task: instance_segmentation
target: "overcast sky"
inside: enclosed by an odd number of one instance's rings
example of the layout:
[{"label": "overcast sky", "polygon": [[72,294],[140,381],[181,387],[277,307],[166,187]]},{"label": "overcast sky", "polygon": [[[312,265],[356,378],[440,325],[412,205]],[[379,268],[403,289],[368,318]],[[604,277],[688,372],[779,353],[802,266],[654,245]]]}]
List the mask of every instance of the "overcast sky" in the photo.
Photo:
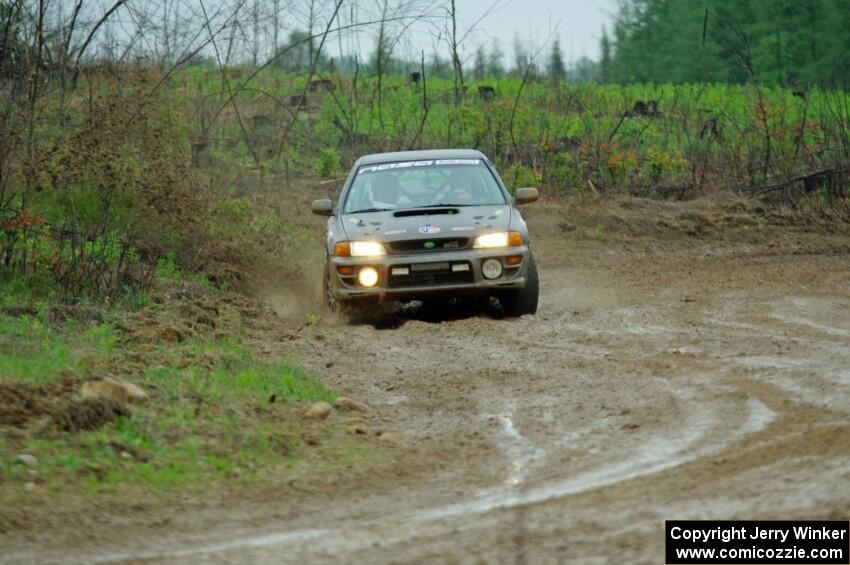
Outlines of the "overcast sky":
[{"label": "overcast sky", "polygon": [[[506,39],[509,46],[512,41],[514,30],[518,31],[525,38],[530,37],[539,41],[545,41],[550,32],[555,32],[560,39],[564,53],[569,61],[574,61],[582,56],[598,59],[601,30],[602,26],[610,27],[609,23],[616,10],[617,0],[507,0],[502,8],[485,19],[479,26],[480,32],[493,37]],[[493,0],[459,0],[459,10],[464,21],[470,24],[493,3]]]},{"label": "overcast sky", "polygon": [[[583,56],[598,60],[601,31],[603,24],[610,30],[610,23],[617,7],[617,0],[501,0],[495,11],[488,16],[476,27],[474,35],[465,41],[464,50],[468,56],[479,42],[488,46],[493,38],[500,41],[506,54],[510,56],[514,38],[517,32],[524,41],[541,46],[552,33],[559,38],[565,57],[569,61],[574,61]],[[463,30],[470,26],[494,4],[494,0],[457,0],[457,7]],[[417,48],[427,47],[433,40],[420,33],[415,41]]]},{"label": "overcast sky", "polygon": [[[488,51],[495,40],[505,55],[504,64],[511,67],[514,39],[518,36],[526,49],[542,48],[557,36],[567,63],[585,56],[598,61],[600,36],[603,25],[609,28],[619,0],[455,0],[458,13],[458,36],[464,36],[460,49],[465,65],[471,64],[477,45],[485,45]],[[306,29],[312,3],[307,0],[191,0],[182,1],[168,0],[163,4],[140,0],[133,0],[113,16],[98,37],[98,45],[111,37],[120,40],[132,37],[144,23],[145,35],[137,44],[138,49],[161,50],[166,21],[170,32],[189,30],[180,37],[172,37],[172,47],[179,51],[190,46],[176,43],[184,36],[204,40],[200,6],[206,6],[216,29],[229,19],[241,23],[243,27],[223,26],[222,37],[236,29],[243,30],[244,41],[235,48],[250,51],[253,44],[252,31],[260,29],[259,50],[266,56],[275,50],[272,21],[276,21],[282,38],[297,29]],[[435,51],[443,58],[450,56],[447,35],[450,20],[447,16],[451,0],[389,0],[387,18],[393,20],[388,33],[399,40],[393,47],[395,55],[413,61],[417,61],[422,50],[429,56]],[[374,50],[379,25],[364,26],[332,36],[326,48],[331,57],[357,53],[365,60]],[[343,25],[380,19],[384,0],[345,0],[337,24]],[[86,0],[80,21],[95,22],[116,0]],[[48,3],[54,13],[50,16],[65,22],[73,12],[76,0],[55,0]],[[336,0],[317,0],[318,14],[312,29],[317,33],[325,26]],[[263,15],[256,29],[251,22],[251,9],[258,5]],[[280,6],[280,19],[272,20],[271,6]],[[148,10],[143,20],[139,15],[146,6]],[[164,12],[159,8],[165,4],[171,8]],[[238,14],[232,10],[237,5],[242,7]]]}]

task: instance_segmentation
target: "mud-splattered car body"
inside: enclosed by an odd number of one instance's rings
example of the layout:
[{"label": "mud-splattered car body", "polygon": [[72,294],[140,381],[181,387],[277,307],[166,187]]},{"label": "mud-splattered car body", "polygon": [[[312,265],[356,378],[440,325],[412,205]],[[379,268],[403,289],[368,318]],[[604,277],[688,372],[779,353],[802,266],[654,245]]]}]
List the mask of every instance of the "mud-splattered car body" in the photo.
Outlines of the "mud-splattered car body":
[{"label": "mud-splattered car body", "polygon": [[514,197],[510,194],[493,166],[482,153],[472,150],[434,150],[375,154],[362,157],[354,164],[336,204],[327,199],[313,202],[313,213],[328,216],[327,239],[327,261],[323,283],[326,302],[332,310],[344,303],[360,303],[379,300],[425,300],[436,297],[497,296],[508,314],[534,313],[537,306],[537,270],[530,250],[527,224],[515,206],[537,200],[537,189],[519,189]]}]

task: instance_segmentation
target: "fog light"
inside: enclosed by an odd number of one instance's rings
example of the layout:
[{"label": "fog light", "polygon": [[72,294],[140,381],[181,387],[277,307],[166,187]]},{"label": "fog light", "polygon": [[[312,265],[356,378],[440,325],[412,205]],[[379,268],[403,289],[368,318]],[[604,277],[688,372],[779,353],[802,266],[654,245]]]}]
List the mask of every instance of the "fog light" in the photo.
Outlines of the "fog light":
[{"label": "fog light", "polygon": [[495,279],[501,276],[503,269],[501,261],[497,259],[488,259],[483,262],[482,267],[482,272],[483,276],[487,279]]},{"label": "fog light", "polygon": [[364,267],[359,270],[358,275],[358,280],[361,285],[365,287],[372,287],[376,285],[378,281],[379,277],[377,270],[371,267]]}]

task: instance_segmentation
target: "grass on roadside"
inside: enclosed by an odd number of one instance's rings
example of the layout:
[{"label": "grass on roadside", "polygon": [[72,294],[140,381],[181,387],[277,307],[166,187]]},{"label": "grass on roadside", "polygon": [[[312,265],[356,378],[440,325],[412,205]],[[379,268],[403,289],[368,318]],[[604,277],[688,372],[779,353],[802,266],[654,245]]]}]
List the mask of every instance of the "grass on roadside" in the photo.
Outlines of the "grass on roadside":
[{"label": "grass on roadside", "polygon": [[106,362],[114,355],[118,339],[112,324],[106,323],[85,325],[74,321],[65,322],[60,329],[53,328],[45,309],[40,309],[37,314],[18,317],[0,316],[0,378],[45,382],[53,381],[64,371],[91,371],[93,362]]},{"label": "grass on roadside", "polygon": [[[50,431],[44,426],[45,418],[31,420],[25,429],[0,426],[0,501],[25,486],[36,492],[88,495],[154,490],[190,493],[224,479],[241,483],[273,475],[296,475],[317,469],[337,468],[374,455],[367,445],[326,421],[305,420],[301,413],[309,403],[321,400],[334,402],[334,394],[302,369],[282,359],[264,359],[239,339],[196,339],[177,344],[141,345],[124,344],[113,323],[80,324],[72,322],[54,327],[42,316],[0,317],[0,383],[25,381],[47,383],[86,377],[94,366],[142,386],[152,398],[143,406],[131,406],[132,417],[121,418],[96,430],[72,433]],[[14,462],[17,455],[25,452],[39,459],[34,469]]]}]

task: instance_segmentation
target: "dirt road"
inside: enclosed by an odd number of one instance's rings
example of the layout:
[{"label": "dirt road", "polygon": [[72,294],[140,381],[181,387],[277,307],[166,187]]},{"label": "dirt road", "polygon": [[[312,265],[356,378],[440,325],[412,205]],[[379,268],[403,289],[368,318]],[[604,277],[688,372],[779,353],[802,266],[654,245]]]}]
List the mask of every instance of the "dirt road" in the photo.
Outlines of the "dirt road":
[{"label": "dirt road", "polygon": [[285,346],[289,354],[321,374],[332,388],[373,405],[370,425],[394,431],[397,463],[374,479],[278,499],[271,492],[225,508],[213,506],[194,513],[108,526],[122,535],[79,541],[71,552],[54,542],[12,550],[10,556],[79,561],[280,562],[482,562],[659,563],[662,557],[664,519],[847,518],[850,513],[850,240],[847,235],[691,238],[685,244],[667,239],[635,239],[628,235],[571,242],[572,226],[539,214],[537,255],[541,269],[542,301],[538,315],[507,321],[485,314],[458,317],[403,315],[388,327],[319,325],[303,329],[303,338]]}]

